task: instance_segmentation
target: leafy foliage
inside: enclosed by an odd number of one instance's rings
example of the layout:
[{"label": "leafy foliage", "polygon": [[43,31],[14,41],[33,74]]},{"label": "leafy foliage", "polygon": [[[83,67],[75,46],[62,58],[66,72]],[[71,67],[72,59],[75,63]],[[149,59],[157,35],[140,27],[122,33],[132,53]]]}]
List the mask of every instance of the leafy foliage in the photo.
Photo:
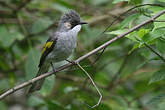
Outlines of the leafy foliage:
[{"label": "leafy foliage", "polygon": [[161,70],[160,70],[154,73],[149,83],[151,83],[165,79],[165,70],[163,69]]},{"label": "leafy foliage", "polygon": [[[94,49],[110,39],[117,36],[148,19],[157,13],[165,9],[165,0],[22,0],[1,0],[0,3],[0,54],[0,93],[2,93],[14,86],[33,78],[37,74],[39,61],[42,47],[48,38],[56,29],[61,15],[69,9],[73,9],[79,12],[83,20],[88,22],[89,24],[82,27],[82,29],[78,36],[78,45],[71,59],[75,59]],[[165,58],[165,14],[154,21],[131,33],[124,38],[115,42],[106,48],[99,60],[94,64],[95,58],[96,60],[101,52],[81,62],[81,64],[90,74],[96,83],[103,96],[103,99],[98,107],[94,108],[94,110],[153,110],[164,110],[165,106],[164,103],[165,63],[161,58]],[[92,109],[87,105],[93,105],[97,103],[98,95],[90,82],[78,67],[73,67],[51,76],[47,78],[41,90],[26,98],[25,89],[21,89],[0,102],[0,108],[4,110],[12,110],[20,108],[23,110],[31,109],[40,110],[88,110]],[[59,67],[67,62],[61,62],[59,63],[55,63],[55,67]],[[124,14],[122,14],[135,5],[137,7]],[[118,20],[109,27],[108,26],[116,19]],[[105,33],[101,33],[106,29],[107,29]],[[144,5],[146,3],[149,5]]]}]

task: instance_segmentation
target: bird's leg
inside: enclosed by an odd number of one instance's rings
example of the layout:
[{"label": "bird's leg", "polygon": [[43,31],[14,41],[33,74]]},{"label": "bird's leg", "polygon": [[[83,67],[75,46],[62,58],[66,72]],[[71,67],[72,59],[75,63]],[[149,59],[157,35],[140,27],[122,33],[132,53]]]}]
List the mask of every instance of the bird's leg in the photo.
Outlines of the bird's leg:
[{"label": "bird's leg", "polygon": [[66,61],[74,65],[78,64],[74,61],[72,59],[71,61],[67,59],[66,60]]},{"label": "bird's leg", "polygon": [[56,72],[56,70],[52,62],[51,61],[51,66],[54,72]]}]

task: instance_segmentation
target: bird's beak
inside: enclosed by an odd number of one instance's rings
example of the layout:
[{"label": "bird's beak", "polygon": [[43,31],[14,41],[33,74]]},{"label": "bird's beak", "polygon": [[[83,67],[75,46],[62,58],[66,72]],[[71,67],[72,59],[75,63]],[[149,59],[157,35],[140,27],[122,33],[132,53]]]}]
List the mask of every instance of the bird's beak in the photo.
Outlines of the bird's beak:
[{"label": "bird's beak", "polygon": [[83,21],[79,23],[80,25],[87,24],[89,23],[85,22],[83,22]]}]

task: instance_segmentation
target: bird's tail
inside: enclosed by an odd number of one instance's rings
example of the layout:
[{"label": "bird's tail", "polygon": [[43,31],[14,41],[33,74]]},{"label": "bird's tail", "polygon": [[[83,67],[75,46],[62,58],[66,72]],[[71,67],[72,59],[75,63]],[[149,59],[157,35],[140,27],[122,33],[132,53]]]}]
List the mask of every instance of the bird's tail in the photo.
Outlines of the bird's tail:
[{"label": "bird's tail", "polygon": [[[42,79],[32,84],[32,86],[28,89],[27,94],[29,94],[35,91],[40,90],[44,82],[45,78],[43,79]],[[48,72],[49,68],[49,66],[47,65],[42,65],[39,69],[37,74],[36,77],[37,77],[47,72]]]}]

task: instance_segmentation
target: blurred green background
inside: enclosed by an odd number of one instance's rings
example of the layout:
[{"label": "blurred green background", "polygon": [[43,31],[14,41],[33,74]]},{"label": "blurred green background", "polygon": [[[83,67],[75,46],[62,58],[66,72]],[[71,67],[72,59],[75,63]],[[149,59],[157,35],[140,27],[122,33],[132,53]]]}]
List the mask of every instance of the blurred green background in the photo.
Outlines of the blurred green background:
[{"label": "blurred green background", "polygon": [[[81,16],[83,20],[88,22],[90,24],[84,25],[78,36],[78,46],[70,59],[76,59],[92,50],[107,41],[137,25],[148,19],[165,8],[165,0],[0,0],[0,92],[1,94],[7,90],[34,77],[37,72],[39,60],[42,48],[45,42],[52,33],[56,30],[58,22],[62,14],[70,9],[76,10]],[[165,81],[165,62],[157,55],[154,52],[165,58],[165,13],[154,22],[146,25],[121,39],[108,46],[97,62],[95,62],[101,52],[101,51],[94,55],[82,61],[81,64],[84,68],[92,76],[103,96],[103,98],[100,105],[92,110],[165,110]],[[74,66],[47,78],[41,90],[33,94],[29,97],[24,96],[27,87],[16,92],[0,101],[0,109],[3,110],[90,110],[91,108],[87,106],[87,104],[92,105],[96,104],[99,98],[98,94],[88,78],[78,67]],[[143,5],[141,4],[149,4],[144,6],[138,7],[124,14],[123,13],[135,6]],[[62,62],[55,65],[59,67],[67,62]],[[109,27],[108,26],[116,19],[115,23]],[[106,32],[102,33],[106,28],[107,28]]]}]

